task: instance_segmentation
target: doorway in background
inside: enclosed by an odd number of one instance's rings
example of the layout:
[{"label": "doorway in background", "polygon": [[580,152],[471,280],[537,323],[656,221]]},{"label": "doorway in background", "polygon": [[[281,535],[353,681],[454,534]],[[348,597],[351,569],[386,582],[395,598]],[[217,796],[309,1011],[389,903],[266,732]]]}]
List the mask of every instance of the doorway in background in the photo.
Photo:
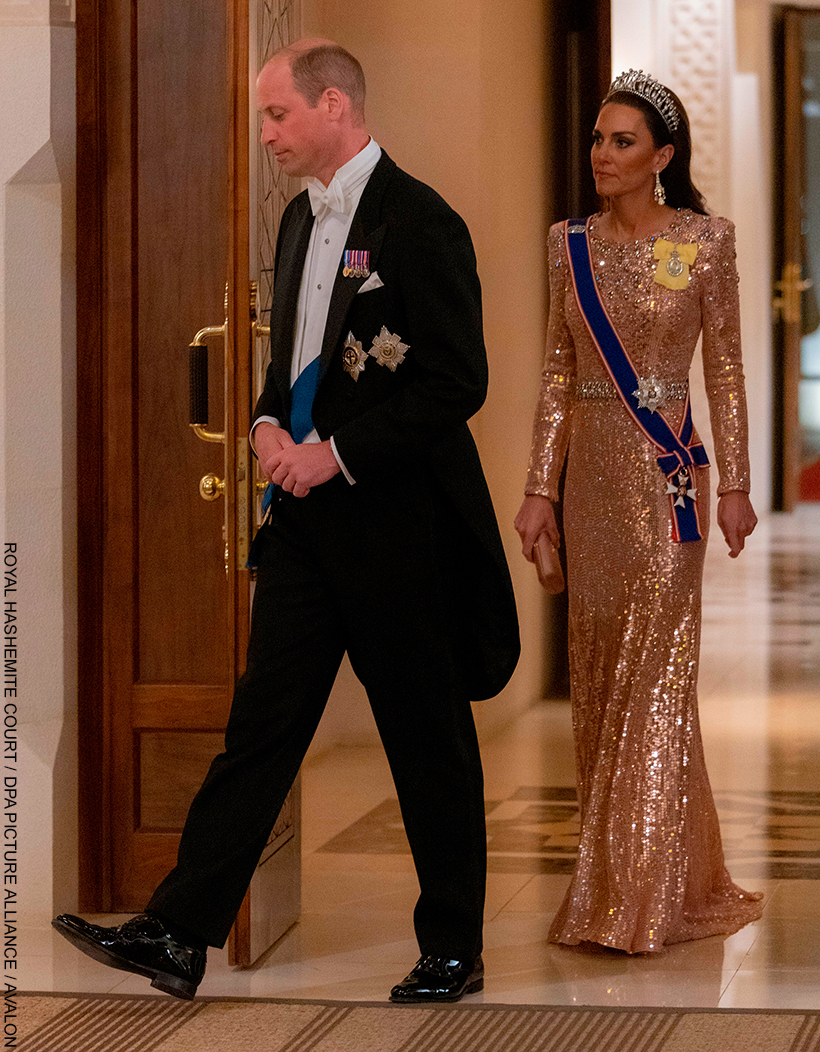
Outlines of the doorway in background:
[{"label": "doorway in background", "polygon": [[774,510],[792,510],[799,501],[820,502],[820,317],[816,284],[820,279],[820,9],[783,7],[775,9],[774,73],[775,125],[773,138],[776,145],[774,219],[775,281],[774,299],[774,444],[773,503]]}]

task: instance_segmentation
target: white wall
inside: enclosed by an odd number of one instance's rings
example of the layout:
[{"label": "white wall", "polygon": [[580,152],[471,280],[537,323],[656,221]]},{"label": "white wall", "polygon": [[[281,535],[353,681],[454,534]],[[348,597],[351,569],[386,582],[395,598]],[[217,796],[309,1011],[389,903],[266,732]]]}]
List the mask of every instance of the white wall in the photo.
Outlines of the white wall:
[{"label": "white wall", "polygon": [[62,2],[0,0],[0,353],[0,507],[5,542],[17,544],[17,591],[3,598],[17,603],[18,696],[16,700],[19,738],[17,770],[20,881],[18,887],[20,921],[29,926],[45,926],[55,911],[76,904],[77,857],[76,746],[76,559],[74,165],[74,31],[68,6]]},{"label": "white wall", "polygon": [[656,55],[656,0],[612,0],[611,57],[614,75],[631,68],[640,69],[659,77]]},{"label": "white wall", "polygon": [[773,277],[771,267],[771,225],[772,221],[770,143],[767,101],[764,96],[768,78],[765,73],[734,73],[732,80],[732,217],[736,223],[738,266],[741,279],[741,321],[744,344],[744,360],[750,415],[750,453],[752,465],[753,497],[758,512],[769,510],[772,490],[772,352],[771,298]]}]

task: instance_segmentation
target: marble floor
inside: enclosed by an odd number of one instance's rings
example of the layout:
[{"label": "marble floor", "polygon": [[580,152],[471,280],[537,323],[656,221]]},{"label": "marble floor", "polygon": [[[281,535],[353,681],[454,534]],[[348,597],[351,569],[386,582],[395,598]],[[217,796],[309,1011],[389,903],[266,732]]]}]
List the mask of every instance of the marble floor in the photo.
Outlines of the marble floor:
[{"label": "marble floor", "polygon": [[[765,521],[742,559],[728,560],[721,541],[714,539],[708,556],[700,688],[702,725],[709,769],[721,818],[728,865],[739,884],[766,892],[765,916],[735,935],[673,946],[651,959],[557,947],[546,943],[547,928],[568,883],[578,837],[568,703],[550,700],[532,708],[484,745],[490,854],[485,938],[486,988],[473,1002],[753,1008],[820,1008],[820,560],[820,506]],[[225,952],[213,951],[201,990],[204,995],[380,1000],[416,959],[411,919],[416,883],[386,763],[379,748],[340,748],[307,765],[303,778],[304,879],[302,919],[251,970],[230,969]],[[106,969],[84,957],[50,931],[27,932],[21,989],[148,993],[148,981]]]}]

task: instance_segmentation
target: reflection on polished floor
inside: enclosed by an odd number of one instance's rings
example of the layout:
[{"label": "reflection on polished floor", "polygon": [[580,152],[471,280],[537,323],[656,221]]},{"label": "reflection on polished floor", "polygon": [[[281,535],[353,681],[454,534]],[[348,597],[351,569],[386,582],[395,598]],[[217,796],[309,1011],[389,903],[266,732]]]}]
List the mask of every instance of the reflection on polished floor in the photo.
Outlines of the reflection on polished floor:
[{"label": "reflection on polished floor", "polygon": [[[766,892],[764,919],[734,935],[673,946],[654,958],[633,958],[611,951],[590,952],[548,945],[545,934],[568,881],[578,838],[568,704],[550,701],[536,706],[484,746],[490,858],[486,920],[486,990],[466,1000],[494,1003],[820,1008],[820,593],[820,506],[804,506],[794,516],[775,516],[763,524],[740,560],[728,560],[722,541],[714,535],[708,558],[700,690],[702,723],[708,764],[721,818],[728,865],[739,884]],[[212,951],[202,994],[220,996],[380,1000],[416,959],[411,919],[416,883],[385,759],[377,747],[337,750],[308,765],[303,778],[304,889],[302,919],[252,970],[230,970],[224,953]],[[25,962],[25,989],[148,993],[147,981],[108,970],[78,954],[51,932],[30,933],[33,953]]]}]

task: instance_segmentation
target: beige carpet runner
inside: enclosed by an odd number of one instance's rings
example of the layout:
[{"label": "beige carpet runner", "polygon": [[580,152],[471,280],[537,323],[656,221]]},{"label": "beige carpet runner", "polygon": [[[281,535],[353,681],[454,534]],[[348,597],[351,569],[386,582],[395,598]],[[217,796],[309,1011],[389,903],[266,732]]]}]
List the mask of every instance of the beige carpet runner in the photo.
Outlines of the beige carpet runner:
[{"label": "beige carpet runner", "polygon": [[541,1006],[450,1006],[416,1007],[334,1002],[211,999],[186,1004],[159,997],[20,994],[17,1000],[17,1034],[10,1045],[8,1028],[3,1047],[19,1048],[27,1052],[820,1052],[820,1012],[675,1009],[572,1008]]}]

